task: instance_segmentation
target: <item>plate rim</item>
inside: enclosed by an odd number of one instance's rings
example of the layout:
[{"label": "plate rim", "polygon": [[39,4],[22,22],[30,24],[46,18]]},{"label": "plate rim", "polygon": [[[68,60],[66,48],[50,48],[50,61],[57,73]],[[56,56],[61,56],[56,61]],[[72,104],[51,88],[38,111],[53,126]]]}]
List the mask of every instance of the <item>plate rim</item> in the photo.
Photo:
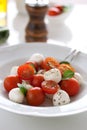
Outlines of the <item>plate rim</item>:
[{"label": "plate rim", "polygon": [[[51,115],[47,114],[42,114],[41,116],[41,112],[39,115],[38,113],[34,114],[29,112],[30,113],[21,112],[14,110],[12,109],[14,108],[10,109],[12,108],[7,108],[1,105],[1,102],[0,104],[0,108],[8,111],[11,112],[18,114],[29,116],[44,117],[57,117],[68,116],[76,114],[87,111],[87,108],[83,108],[79,110],[72,111],[72,112],[58,113],[57,115],[57,112],[55,116],[55,114],[49,114]],[[44,46],[42,45],[47,46],[54,46],[61,47],[69,49],[73,49],[70,47],[66,47],[68,46],[57,44],[59,45],[54,44],[50,44],[49,42],[49,44],[47,43],[43,44],[45,43],[31,43],[33,44],[29,43],[30,44],[26,43],[27,46],[38,46],[36,45],[40,46]],[[0,48],[0,52],[4,50],[4,51],[9,49],[8,48],[12,49],[11,48],[19,47],[17,46],[22,47],[26,45],[24,44],[17,44],[19,45],[14,45],[2,47]],[[53,107],[48,107],[51,108],[53,109]],[[47,108],[45,107],[45,109],[49,109]],[[33,108],[34,107],[30,106],[31,107]],[[0,98],[1,100],[1,95]],[[83,53],[82,51],[81,53]],[[12,104],[14,104],[13,102]],[[20,105],[22,105],[21,103]],[[41,107],[40,109],[42,109]]]}]

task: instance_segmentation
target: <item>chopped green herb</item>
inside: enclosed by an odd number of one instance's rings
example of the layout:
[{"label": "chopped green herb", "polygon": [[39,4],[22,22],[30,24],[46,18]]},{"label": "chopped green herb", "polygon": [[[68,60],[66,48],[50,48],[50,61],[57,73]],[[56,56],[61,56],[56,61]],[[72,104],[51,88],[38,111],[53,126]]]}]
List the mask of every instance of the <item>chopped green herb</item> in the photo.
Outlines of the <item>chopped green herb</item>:
[{"label": "chopped green herb", "polygon": [[67,61],[61,61],[60,64],[71,64]]},{"label": "chopped green herb", "polygon": [[21,92],[26,96],[27,90],[23,85],[18,83],[18,87],[19,87]]},{"label": "chopped green herb", "polygon": [[68,79],[73,77],[74,76],[74,72],[70,70],[65,70],[62,77],[62,80]]},{"label": "chopped green herb", "polygon": [[63,12],[67,12],[71,7],[69,6],[63,6]]}]

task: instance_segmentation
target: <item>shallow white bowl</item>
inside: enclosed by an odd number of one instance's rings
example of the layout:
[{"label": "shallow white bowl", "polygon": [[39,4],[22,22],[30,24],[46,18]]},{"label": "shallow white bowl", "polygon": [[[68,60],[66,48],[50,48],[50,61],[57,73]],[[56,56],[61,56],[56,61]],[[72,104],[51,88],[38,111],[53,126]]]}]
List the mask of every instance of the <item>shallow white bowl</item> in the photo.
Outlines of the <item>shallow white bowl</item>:
[{"label": "shallow white bowl", "polygon": [[44,55],[45,56],[52,56],[60,60],[64,59],[67,54],[71,51],[71,48],[69,48],[65,46],[55,45],[44,43],[23,43],[25,44],[21,44],[8,47],[0,48],[0,108],[1,108],[14,113],[24,115],[38,117],[48,117],[52,118],[53,117],[68,116],[86,111],[87,111],[87,68],[86,70],[87,64],[87,54],[81,53],[73,60],[72,64],[76,69],[83,77],[84,78],[84,82],[82,86],[81,85],[81,90],[79,94],[71,99],[71,101],[69,104],[61,106],[56,106],[58,107],[52,106],[52,105],[48,100],[41,106],[36,107],[27,105],[19,104],[13,102],[8,99],[8,95],[6,91],[4,90],[3,83],[4,78],[8,75],[12,66],[18,65],[23,63],[34,53],[40,53]]}]

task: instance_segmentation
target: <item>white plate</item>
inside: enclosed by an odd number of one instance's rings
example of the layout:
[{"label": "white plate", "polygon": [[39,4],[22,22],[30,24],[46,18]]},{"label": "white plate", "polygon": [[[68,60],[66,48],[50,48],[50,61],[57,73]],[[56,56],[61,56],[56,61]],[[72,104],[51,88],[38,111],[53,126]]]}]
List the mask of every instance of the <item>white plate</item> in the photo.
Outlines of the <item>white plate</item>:
[{"label": "white plate", "polygon": [[45,106],[47,104],[44,104],[44,106],[34,107],[20,104],[15,103],[9,100],[7,94],[3,88],[3,80],[9,73],[12,66],[21,64],[22,63],[28,59],[33,53],[41,53],[45,56],[51,56],[55,57],[60,60],[63,60],[66,55],[68,54],[71,49],[64,46],[48,44],[44,43],[34,43],[30,44],[26,43],[24,44],[18,45],[2,48],[0,48],[0,108],[4,109],[11,112],[17,113],[23,115],[33,116],[46,117],[55,117],[66,116],[78,113],[83,112],[87,110],[87,82],[86,84],[87,78],[87,60],[87,55],[83,53],[81,53],[76,57],[72,63],[75,67],[77,71],[81,73],[84,79],[84,83],[81,87],[81,90],[78,96],[74,97],[71,102],[69,104],[57,107],[49,106]]}]

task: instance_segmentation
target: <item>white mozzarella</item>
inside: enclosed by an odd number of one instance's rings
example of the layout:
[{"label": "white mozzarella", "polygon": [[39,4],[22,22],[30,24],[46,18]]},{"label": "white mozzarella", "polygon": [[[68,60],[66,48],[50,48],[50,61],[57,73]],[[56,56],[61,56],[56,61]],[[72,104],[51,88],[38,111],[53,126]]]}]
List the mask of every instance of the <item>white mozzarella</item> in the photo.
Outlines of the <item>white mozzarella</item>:
[{"label": "white mozzarella", "polygon": [[17,71],[19,66],[14,66],[11,68],[10,75],[17,75]]},{"label": "white mozzarella", "polygon": [[44,56],[42,54],[37,53],[33,54],[30,58],[29,61],[35,62],[39,64],[42,64],[40,63],[44,60]]},{"label": "white mozzarella", "polygon": [[53,105],[55,106],[64,105],[70,102],[70,98],[68,94],[63,90],[60,90],[54,94],[53,97]]},{"label": "white mozzarella", "polygon": [[16,88],[12,89],[9,93],[9,99],[14,102],[19,103],[23,103],[25,96],[24,98],[24,94],[20,91],[20,88]]},{"label": "white mozzarella", "polygon": [[74,73],[74,77],[79,83],[80,84],[84,83],[83,82],[83,78],[80,73],[76,72]]},{"label": "white mozzarella", "polygon": [[62,77],[59,69],[55,68],[53,69],[51,69],[45,72],[44,75],[44,79],[47,80],[52,80],[58,83],[59,82],[60,82]]}]

